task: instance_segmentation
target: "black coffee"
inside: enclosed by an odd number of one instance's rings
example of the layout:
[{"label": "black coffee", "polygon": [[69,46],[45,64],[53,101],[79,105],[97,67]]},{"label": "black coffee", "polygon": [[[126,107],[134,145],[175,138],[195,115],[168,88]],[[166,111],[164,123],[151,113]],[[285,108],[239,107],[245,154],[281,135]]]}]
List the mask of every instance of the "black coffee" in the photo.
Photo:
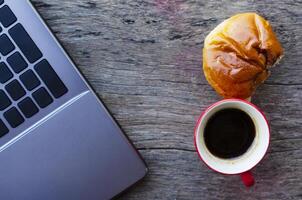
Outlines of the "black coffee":
[{"label": "black coffee", "polygon": [[216,156],[222,158],[233,158],[241,155],[245,153],[251,145],[255,137],[255,127],[253,122],[249,115],[242,111],[238,109],[225,109],[220,111],[219,111],[212,116],[207,123],[204,134],[205,143],[209,151]]}]

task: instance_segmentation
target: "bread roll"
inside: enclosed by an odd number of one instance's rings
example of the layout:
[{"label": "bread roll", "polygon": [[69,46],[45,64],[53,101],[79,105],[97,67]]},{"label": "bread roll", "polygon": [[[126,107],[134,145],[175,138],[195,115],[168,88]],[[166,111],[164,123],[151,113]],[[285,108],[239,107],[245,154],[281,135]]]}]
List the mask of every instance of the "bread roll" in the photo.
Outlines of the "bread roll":
[{"label": "bread roll", "polygon": [[238,14],[226,20],[217,26],[205,39],[203,53],[203,68],[205,76],[210,84],[219,94],[225,98],[240,98],[244,99],[251,97],[257,87],[266,80],[270,73],[269,68],[273,66],[281,57],[283,53],[283,50],[268,21],[255,13],[241,13],[243,14]]}]

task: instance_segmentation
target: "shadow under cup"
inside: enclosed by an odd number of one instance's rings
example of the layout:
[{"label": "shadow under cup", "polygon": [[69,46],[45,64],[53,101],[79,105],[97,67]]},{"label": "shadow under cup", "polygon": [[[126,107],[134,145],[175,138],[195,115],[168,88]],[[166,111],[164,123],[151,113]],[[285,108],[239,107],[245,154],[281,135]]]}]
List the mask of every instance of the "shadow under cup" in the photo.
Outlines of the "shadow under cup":
[{"label": "shadow under cup", "polygon": [[[217,172],[224,174],[241,174],[250,170],[260,162],[266,153],[267,149],[268,149],[270,136],[269,130],[269,126],[265,117],[259,109],[254,105],[244,100],[236,99],[227,99],[218,102],[212,105],[204,111],[204,112],[200,117],[196,125],[195,132],[195,145],[200,158],[201,158],[208,167]],[[238,109],[244,112],[249,115],[253,122],[255,127],[255,136],[253,141],[247,151],[240,156],[228,159],[221,158],[214,155],[209,151],[205,143],[204,136],[204,130],[206,126],[209,119],[217,112],[226,109],[231,109],[229,108]]]}]

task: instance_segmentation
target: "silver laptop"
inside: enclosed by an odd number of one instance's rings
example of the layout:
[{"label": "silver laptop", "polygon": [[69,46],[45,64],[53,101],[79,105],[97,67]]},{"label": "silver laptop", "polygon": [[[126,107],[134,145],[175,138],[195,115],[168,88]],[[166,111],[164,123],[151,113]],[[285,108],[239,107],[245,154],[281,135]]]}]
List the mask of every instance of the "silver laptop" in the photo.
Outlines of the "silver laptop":
[{"label": "silver laptop", "polygon": [[111,199],[144,177],[148,171],[142,159],[101,102],[84,79],[66,53],[28,0],[0,0],[0,140],[0,200],[94,200]]}]

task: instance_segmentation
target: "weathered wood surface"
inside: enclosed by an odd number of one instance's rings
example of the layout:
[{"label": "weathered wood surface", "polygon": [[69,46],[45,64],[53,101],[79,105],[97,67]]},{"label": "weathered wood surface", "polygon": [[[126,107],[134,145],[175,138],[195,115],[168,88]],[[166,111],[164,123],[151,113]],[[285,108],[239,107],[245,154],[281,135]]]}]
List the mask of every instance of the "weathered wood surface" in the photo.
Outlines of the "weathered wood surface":
[{"label": "weathered wood surface", "polygon": [[[122,199],[272,199],[302,199],[302,61],[302,0],[257,1],[251,0],[246,1],[180,0],[40,0],[32,1],[54,31],[74,60],[144,157],[150,168],[150,173],[142,182],[119,198]],[[201,69],[201,51],[205,35],[224,19],[236,13],[254,10],[269,19],[285,49],[286,55],[278,67],[273,70],[271,76],[264,85],[259,88],[252,101],[264,110],[270,122],[272,131],[271,145],[267,156],[254,171],[257,181],[256,186],[249,190],[245,189],[236,176],[227,177],[214,173],[199,161],[193,145],[193,130],[195,122],[201,111],[208,105],[220,99],[206,82]]]}]

